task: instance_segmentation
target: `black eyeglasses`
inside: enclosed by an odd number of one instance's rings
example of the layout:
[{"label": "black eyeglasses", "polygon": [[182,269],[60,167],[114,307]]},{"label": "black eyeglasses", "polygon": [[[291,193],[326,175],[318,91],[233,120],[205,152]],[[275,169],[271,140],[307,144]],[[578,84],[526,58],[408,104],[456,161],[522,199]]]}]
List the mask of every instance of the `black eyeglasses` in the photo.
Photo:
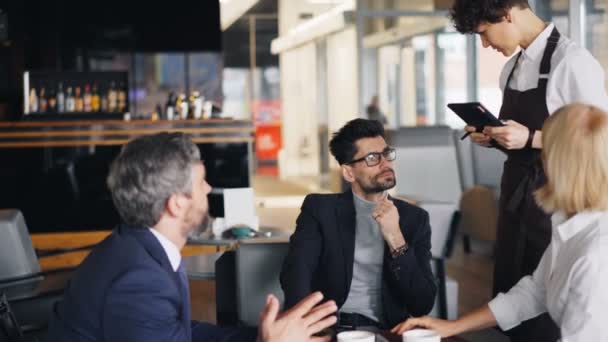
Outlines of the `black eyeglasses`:
[{"label": "black eyeglasses", "polygon": [[368,167],[379,165],[383,156],[387,161],[392,161],[396,159],[396,150],[393,148],[387,148],[382,152],[372,152],[361,158],[353,160],[344,164],[351,165],[358,162],[364,161]]}]

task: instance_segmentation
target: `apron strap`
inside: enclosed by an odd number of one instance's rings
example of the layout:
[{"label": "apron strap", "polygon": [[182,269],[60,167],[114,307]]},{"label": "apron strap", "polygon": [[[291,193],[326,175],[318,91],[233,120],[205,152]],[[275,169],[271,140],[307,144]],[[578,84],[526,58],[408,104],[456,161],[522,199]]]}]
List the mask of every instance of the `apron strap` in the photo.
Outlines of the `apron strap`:
[{"label": "apron strap", "polygon": [[[517,68],[518,64],[518,62],[522,54],[522,51],[520,51],[517,56],[515,60],[515,62],[508,76],[505,86],[505,91],[508,87],[509,89],[509,84],[511,80],[515,70]],[[503,100],[504,102],[504,99]]]},{"label": "apron strap", "polygon": [[555,25],[553,29],[547,40],[547,44],[544,51],[540,66],[540,71],[539,76],[538,87],[546,88],[551,68],[551,59],[554,52],[557,46],[557,44],[560,38],[560,34]]}]

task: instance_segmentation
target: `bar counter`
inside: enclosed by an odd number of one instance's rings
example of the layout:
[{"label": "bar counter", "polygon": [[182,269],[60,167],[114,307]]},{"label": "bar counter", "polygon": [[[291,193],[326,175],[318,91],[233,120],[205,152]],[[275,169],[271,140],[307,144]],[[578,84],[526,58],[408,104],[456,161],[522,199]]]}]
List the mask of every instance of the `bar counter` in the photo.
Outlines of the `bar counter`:
[{"label": "bar counter", "polygon": [[36,121],[0,122],[0,148],[62,147],[95,146],[103,146],[122,145],[133,137],[165,131],[172,132],[184,132],[192,135],[195,143],[252,143],[253,127],[251,121],[210,119],[208,120],[176,120],[172,121],[160,120],[137,120],[129,121],[117,120],[95,121]]},{"label": "bar counter", "polygon": [[109,230],[120,221],[105,183],[111,162],[119,152],[122,145],[138,136],[166,131],[189,133],[199,148],[206,167],[206,178],[215,191],[210,196],[210,209],[215,216],[223,216],[223,205],[211,196],[221,196],[223,188],[246,187],[251,185],[252,163],[253,123],[247,120],[208,119],[210,120],[156,120],[42,121],[0,122],[0,208],[17,208],[23,212],[30,232],[43,232]]}]

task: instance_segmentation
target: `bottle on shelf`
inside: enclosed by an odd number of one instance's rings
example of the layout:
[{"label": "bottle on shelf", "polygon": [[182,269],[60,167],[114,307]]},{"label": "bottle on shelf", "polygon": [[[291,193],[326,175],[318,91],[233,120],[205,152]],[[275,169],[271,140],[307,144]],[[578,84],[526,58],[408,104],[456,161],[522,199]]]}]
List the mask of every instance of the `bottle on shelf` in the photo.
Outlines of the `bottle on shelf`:
[{"label": "bottle on shelf", "polygon": [[211,118],[213,113],[212,114],[213,108],[213,103],[209,100],[205,101],[204,100],[203,109],[203,116],[206,120],[207,119]]},{"label": "bottle on shelf", "polygon": [[126,111],[126,105],[127,97],[126,88],[122,82],[119,85],[117,92],[117,111],[122,113]]},{"label": "bottle on shelf", "polygon": [[89,84],[85,84],[84,88],[83,101],[83,111],[86,112],[91,112],[92,110],[92,96]]},{"label": "bottle on shelf", "polygon": [[101,112],[105,112],[105,113],[109,112],[109,107],[108,100],[107,96],[102,94],[100,97],[100,108]]},{"label": "bottle on shelf", "polygon": [[48,111],[53,113],[57,112],[57,104],[55,91],[53,88],[49,88],[49,93],[47,102],[48,110]]},{"label": "bottle on shelf", "polygon": [[62,82],[59,82],[58,87],[57,96],[56,94],[57,104],[57,112],[62,113],[66,111],[65,99],[65,95],[63,90],[63,86]]},{"label": "bottle on shelf", "polygon": [[31,89],[30,87],[29,97],[28,102],[29,100],[29,112],[32,113],[38,112],[39,108],[39,105],[38,96],[36,92],[36,88],[32,87]]},{"label": "bottle on shelf", "polygon": [[48,104],[46,94],[46,89],[44,85],[40,88],[39,97],[39,112],[43,113],[47,111],[48,109]]},{"label": "bottle on shelf", "polygon": [[180,119],[184,120],[188,118],[189,108],[188,99],[187,101],[186,95],[182,93],[179,97],[180,101],[179,109],[180,115]]},{"label": "bottle on shelf", "polygon": [[177,119],[181,118],[181,108],[182,108],[181,104],[182,100],[181,95],[176,95],[175,107],[175,111],[176,113],[175,118]]},{"label": "bottle on shelf", "polygon": [[97,85],[98,84],[94,83],[92,88],[91,105],[91,110],[94,112],[99,112],[101,107],[100,98],[98,90]]},{"label": "bottle on shelf", "polygon": [[74,111],[77,112],[83,112],[84,108],[84,103],[83,98],[81,94],[81,90],[80,86],[76,86],[74,92]]},{"label": "bottle on shelf", "polygon": [[193,115],[192,115],[194,119],[200,119],[202,118],[203,108],[203,99],[199,92],[200,91],[194,91],[193,94],[193,110],[192,108]]},{"label": "bottle on shelf", "polygon": [[68,86],[66,91],[65,110],[67,112],[74,112],[75,110],[75,99],[72,92],[72,87],[70,86]]},{"label": "bottle on shelf", "polygon": [[173,120],[175,116],[176,98],[174,93],[170,92],[168,96],[165,113],[166,115],[166,119],[169,120]]},{"label": "bottle on shelf", "polygon": [[107,98],[108,96],[108,112],[116,112],[117,108],[117,95],[116,86],[114,81],[112,81],[109,88]]}]

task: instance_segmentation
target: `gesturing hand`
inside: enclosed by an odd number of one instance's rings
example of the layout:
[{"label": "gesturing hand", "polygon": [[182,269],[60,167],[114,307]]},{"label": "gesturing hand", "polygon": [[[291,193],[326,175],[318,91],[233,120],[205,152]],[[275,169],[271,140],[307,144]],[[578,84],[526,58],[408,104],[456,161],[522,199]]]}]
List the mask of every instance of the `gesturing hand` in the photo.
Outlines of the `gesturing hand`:
[{"label": "gesturing hand", "polygon": [[313,337],[313,335],[335,324],[337,320],[335,316],[328,316],[336,312],[337,308],[335,302],[330,301],[317,305],[324,297],[320,292],[315,292],[302,300],[292,308],[279,315],[279,302],[275,296],[269,295],[267,299],[266,305],[260,316],[260,320],[258,336],[258,342],[304,342],[313,341],[318,342],[331,340],[331,336],[317,337]]}]

